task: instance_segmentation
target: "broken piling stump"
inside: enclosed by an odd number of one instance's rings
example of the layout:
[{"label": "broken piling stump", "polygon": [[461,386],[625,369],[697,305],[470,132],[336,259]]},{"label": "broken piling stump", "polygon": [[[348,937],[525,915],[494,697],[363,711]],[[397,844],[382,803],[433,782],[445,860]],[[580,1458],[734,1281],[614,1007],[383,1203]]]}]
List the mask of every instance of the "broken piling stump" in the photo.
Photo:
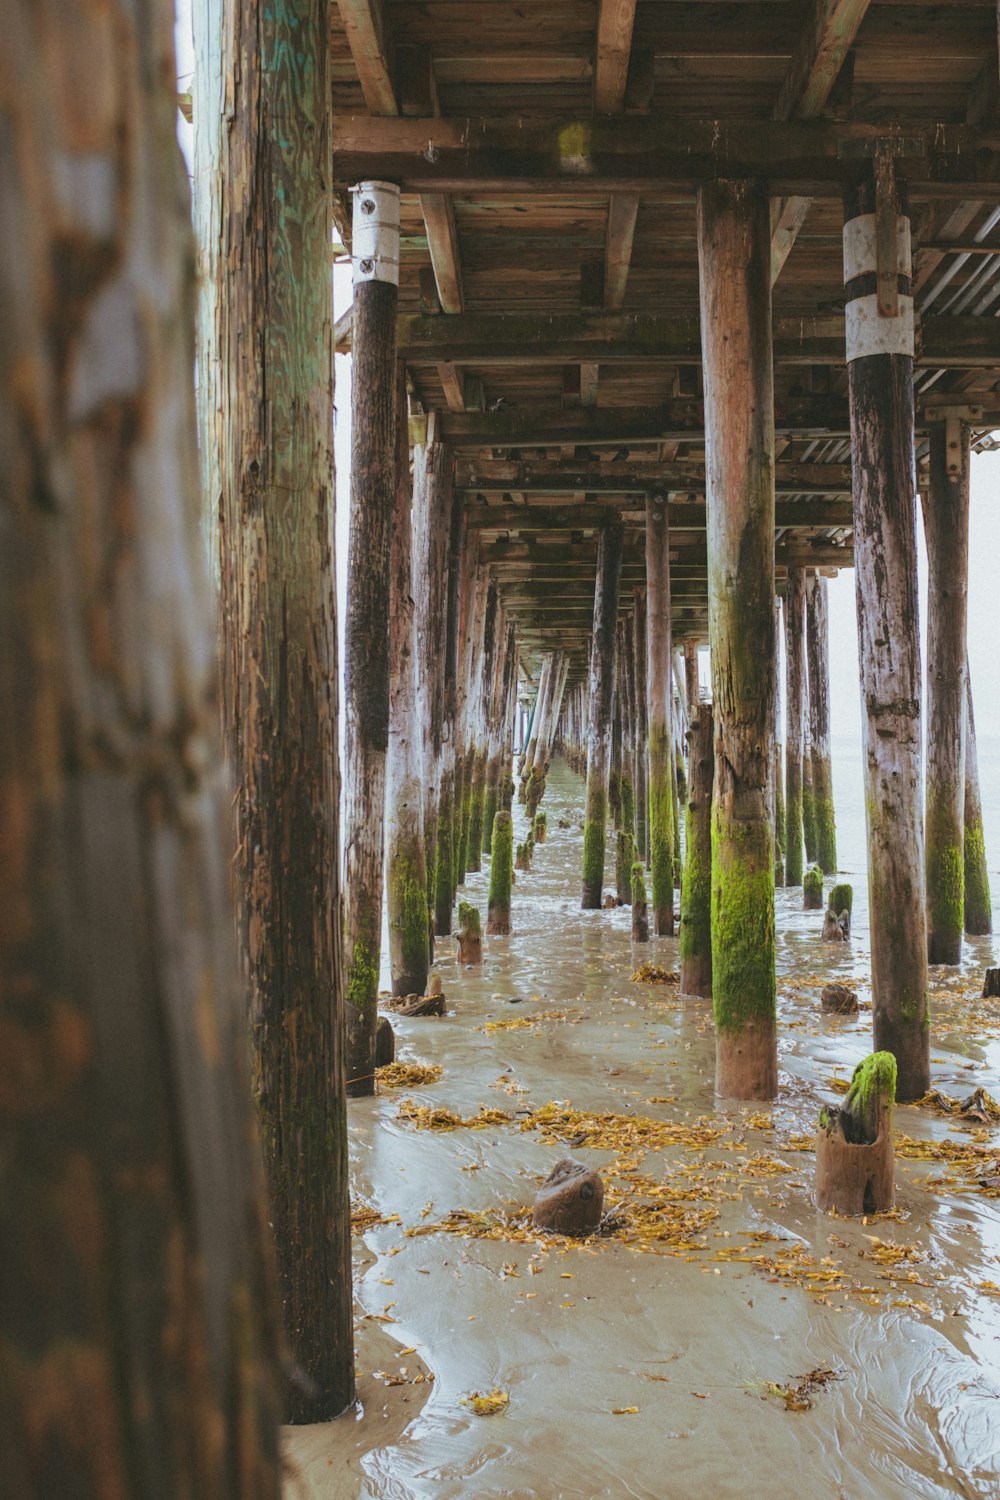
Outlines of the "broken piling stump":
[{"label": "broken piling stump", "polygon": [[813,864],[807,869],[803,878],[803,910],[821,910],[823,906],[823,872],[818,864]]},{"label": "broken piling stump", "polygon": [[850,1087],[841,1106],[823,1106],[816,1141],[816,1202],[819,1209],[853,1216],[890,1210],[895,1201],[892,1117],[896,1087],[896,1060],[889,1052],[873,1053],[856,1066]]},{"label": "broken piling stump", "polygon": [[647,942],[649,938],[649,929],[645,875],[645,866],[639,861],[635,861],[631,869],[631,903],[632,907],[631,936],[634,942]]},{"label": "broken piling stump", "polygon": [[1000,996],[1000,968],[996,967],[992,967],[985,970],[984,985],[982,994],[984,998]]},{"label": "broken piling stump", "polygon": [[463,901],[459,903],[459,928],[455,935],[458,946],[458,961],[461,965],[476,964],[482,962],[482,943],[481,922],[478,908],[470,903]]},{"label": "broken piling stump", "polygon": [[388,1018],[383,1016],[379,1018],[376,1024],[375,1043],[375,1062],[376,1068],[391,1064],[395,1058],[395,1036],[391,1023]]},{"label": "broken piling stump", "polygon": [[856,1014],[859,1009],[858,997],[855,991],[840,983],[831,983],[824,986],[821,992],[821,1008],[824,1013],[831,1014]]}]

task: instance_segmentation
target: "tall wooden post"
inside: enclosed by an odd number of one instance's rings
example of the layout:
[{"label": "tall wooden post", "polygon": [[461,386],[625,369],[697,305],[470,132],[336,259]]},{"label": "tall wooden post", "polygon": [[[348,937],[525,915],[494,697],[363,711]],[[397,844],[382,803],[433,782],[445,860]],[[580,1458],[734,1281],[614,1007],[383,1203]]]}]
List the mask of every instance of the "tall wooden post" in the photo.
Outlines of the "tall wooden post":
[{"label": "tall wooden post", "polygon": [[451,468],[445,446],[436,439],[435,415],[430,414],[425,442],[414,451],[414,516],[413,565],[418,657],[418,689],[423,750],[424,828],[430,920],[434,915],[437,883],[438,818],[443,747],[445,700],[444,669],[446,645],[448,558],[452,504]]},{"label": "tall wooden post", "polygon": [[344,883],[348,1093],[357,1096],[374,1093],[376,1013],[381,941],[384,846],[385,768],[389,729],[389,542],[396,491],[396,320],[399,268],[399,188],[392,184],[367,181],[353,190],[353,292],[351,498],[345,643],[346,768]]},{"label": "tall wooden post", "polygon": [[923,496],[923,518],[928,567],[927,683],[927,749],[925,794],[928,955],[930,963],[959,964],[964,924],[964,837],[966,694],[966,646],[970,461],[968,428],[956,418],[930,426],[929,485]]},{"label": "tall wooden post", "polygon": [[774,584],[774,455],[769,202],[765,189],[755,182],[719,180],[698,190],[698,237],[706,429],[709,607],[715,745],[712,848],[712,972],[717,1044],[716,1088],[719,1094],[747,1098],[772,1098],[777,1088],[773,843],[767,807],[770,738],[775,684],[773,612]]},{"label": "tall wooden post", "polygon": [[456,735],[461,599],[462,562],[464,547],[464,502],[460,493],[456,493],[450,483],[452,465],[449,457],[448,465],[447,585],[445,599],[442,732],[437,821],[437,853],[434,890],[434,930],[436,937],[450,934],[455,892],[456,824]]},{"label": "tall wooden post", "polygon": [[649,852],[648,741],[647,677],[647,606],[644,592],[636,588],[634,595],[632,654],[634,660],[635,682],[635,741],[634,774],[636,821],[636,840],[638,857],[645,865]]},{"label": "tall wooden post", "polygon": [[595,586],[595,595],[589,677],[590,692],[587,755],[587,775],[582,887],[582,909],[600,909],[604,875],[611,740],[612,707],[615,690],[615,638],[624,535],[621,521],[617,517],[603,524],[599,534]]},{"label": "tall wooden post", "polygon": [[476,673],[472,703],[474,748],[473,773],[467,864],[468,871],[479,871],[484,850],[483,828],[485,807],[488,745],[487,697],[492,685],[496,640],[498,593],[495,577],[490,572],[487,576],[487,588],[484,612],[480,657]]},{"label": "tall wooden post", "polygon": [[876,174],[866,177],[847,197],[844,231],[847,349],[852,445],[856,594],[861,668],[875,1048],[896,1055],[900,1099],[918,1098],[929,1086],[929,1033],[927,1021],[927,949],[921,783],[920,668],[916,551],[916,489],[914,468],[913,339],[909,219],[900,211],[889,165],[878,161]]},{"label": "tall wooden post", "polygon": [[714,775],[713,718],[711,705],[699,704],[692,717],[688,737],[688,794],[686,814],[686,844],[682,889],[680,930],[681,992],[689,995],[712,996],[712,944],[711,921],[712,858],[711,845],[712,805]]},{"label": "tall wooden post", "polygon": [[[817,858],[817,832],[813,764],[811,686],[808,669],[808,653],[804,635],[803,642],[801,785],[802,827],[804,854],[804,868],[815,863]],[[804,605],[803,614],[804,628],[806,611]]]},{"label": "tall wooden post", "polygon": [[233,941],[228,788],[220,755],[216,623],[199,524],[193,391],[191,240],[175,126],[173,6],[162,0],[124,5],[6,9],[0,208],[7,243],[0,258],[0,819],[4,893],[0,908],[0,1034],[4,1038],[0,1170],[0,1492],[12,1499],[170,1494],[199,1500],[278,1499],[280,1392],[263,1189],[252,1137],[242,996]]},{"label": "tall wooden post", "polygon": [[[484,624],[489,580],[485,570],[478,566],[478,547],[467,537],[464,559],[465,565],[463,585],[463,634],[459,721],[460,753],[462,793],[456,876],[456,886],[463,884],[470,867],[470,838],[473,816],[473,800],[476,757],[474,737],[475,731],[475,705],[482,654]],[[477,847],[474,868],[479,869],[479,851]]]},{"label": "tall wooden post", "polygon": [[[288,1410],[295,1421],[319,1421],[343,1409],[353,1397],[353,1365],[339,860],[338,676],[333,558],[331,235],[328,5],[322,0],[264,9],[254,0],[236,0],[224,9],[227,118],[222,137],[222,249],[217,262],[226,279],[218,294],[219,411],[205,412],[208,440],[220,440],[220,594],[223,628],[223,684],[237,817],[234,871],[241,902],[241,932],[248,977],[253,1063],[286,1328],[292,1360],[306,1379],[291,1392]],[[392,502],[394,453],[388,453],[388,502]],[[392,408],[394,367],[390,367],[387,400]]]},{"label": "tall wooden post", "polygon": [[646,496],[646,528],[645,533],[647,604],[646,629],[646,690],[648,721],[648,742],[651,896],[655,932],[659,935],[674,935],[674,850],[671,721],[671,644],[669,542],[666,496],[652,493]]},{"label": "tall wooden post", "polygon": [[386,885],[392,990],[397,996],[424,992],[430,964],[426,861],[423,826],[422,754],[417,699],[416,641],[412,581],[411,533],[412,527],[412,484],[410,471],[405,372],[400,364],[397,382],[397,457],[395,503],[390,542],[390,668],[389,725],[386,771]]},{"label": "tall wooden post", "polygon": [[987,868],[980,791],[971,681],[966,656],[966,733],[964,823],[963,829],[964,849],[964,924],[967,935],[986,935],[992,933],[991,896]]},{"label": "tall wooden post", "polygon": [[685,696],[689,727],[694,725],[700,703],[700,683],[698,641],[692,637],[684,640],[684,662]]},{"label": "tall wooden post", "polygon": [[836,830],[833,794],[830,734],[829,625],[828,580],[817,575],[810,575],[806,582],[806,626],[809,690],[810,748],[812,771],[812,790],[816,838],[816,860],[825,874],[833,874],[837,868]]},{"label": "tall wooden post", "polygon": [[543,658],[532,714],[530,731],[521,767],[521,800],[524,800],[524,791],[533,768],[549,695],[551,677],[555,666],[555,653],[549,652]]},{"label": "tall wooden post", "polygon": [[775,682],[771,780],[773,791],[775,858],[774,865],[776,886],[783,887],[785,883],[784,867],[785,853],[785,811],[783,778],[784,760],[782,697],[782,676],[779,665],[781,659],[780,646],[782,635],[782,608],[780,598],[776,597],[774,602],[775,664]]},{"label": "tall wooden post", "polygon": [[803,878],[802,774],[803,750],[803,685],[805,608],[804,575],[801,566],[789,566],[784,606],[786,669],[785,813],[785,885],[801,886]]}]

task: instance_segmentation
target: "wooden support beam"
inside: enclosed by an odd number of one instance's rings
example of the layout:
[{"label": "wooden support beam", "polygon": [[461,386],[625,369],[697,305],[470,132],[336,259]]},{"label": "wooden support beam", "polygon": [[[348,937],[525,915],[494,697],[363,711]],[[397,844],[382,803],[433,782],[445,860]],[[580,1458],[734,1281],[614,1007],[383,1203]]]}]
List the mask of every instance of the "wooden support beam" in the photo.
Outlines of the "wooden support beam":
[{"label": "wooden support beam", "polygon": [[597,115],[617,115],[621,113],[625,103],[636,6],[636,0],[600,0],[598,13],[594,75],[594,110]]},{"label": "wooden support beam", "polygon": [[[456,463],[456,488],[486,495],[508,492],[515,488],[526,494],[574,494],[578,492],[644,495],[648,492],[703,492],[706,476],[704,462],[694,461],[611,463],[585,466],[574,463],[539,460],[490,460],[462,458]],[[851,468],[849,464],[778,463],[775,468],[777,492],[806,495],[839,495],[851,493]]]},{"label": "wooden support beam", "polygon": [[[774,120],[813,119],[821,114],[833,91],[871,0],[812,0],[807,18],[789,65],[774,112]],[[809,211],[809,198],[793,195],[774,205],[772,210],[771,273],[772,284],[777,280]]]},{"label": "wooden support beam", "polygon": [[618,614],[621,561],[624,537],[620,523],[612,522],[601,530],[598,547],[592,620],[586,802],[581,903],[583,909],[600,909],[602,902],[609,786],[612,714],[616,677],[615,633]]},{"label": "wooden support beam", "polygon": [[830,737],[830,697],[828,580],[811,571],[806,580],[806,640],[808,675],[809,738],[812,767],[812,785],[816,832],[816,859],[825,874],[833,874],[837,869],[837,854]]},{"label": "wooden support beam", "polygon": [[594,409],[597,405],[599,370],[599,364],[595,362],[581,362],[580,367],[580,401],[582,407]]},{"label": "wooden support beam", "polygon": [[[526,506],[504,505],[489,506],[473,505],[468,512],[468,523],[471,530],[514,530],[519,532],[572,530],[599,527],[609,517],[607,512],[617,510],[610,496],[602,496],[601,505],[552,507],[537,505]],[[849,529],[853,524],[853,504],[851,500],[814,499],[782,502],[777,505],[775,519],[777,527],[810,527],[818,529]],[[707,523],[706,504],[678,502],[669,504],[669,522],[672,534],[682,531],[704,531]],[[625,503],[623,510],[636,509],[641,521],[643,506]]]},{"label": "wooden support beam", "polygon": [[965,792],[966,660],[970,462],[968,428],[958,420],[947,420],[933,426],[930,433],[930,484],[921,492],[928,568],[927,623],[927,716],[925,793],[928,956],[929,963],[955,965],[961,961],[964,924],[964,862],[963,823]]},{"label": "wooden support beam", "polygon": [[891,143],[912,197],[969,198],[983,196],[982,185],[994,183],[1000,131],[993,123],[971,126],[917,120],[888,123],[824,120],[792,121],[694,120],[656,115],[552,119],[527,117],[419,119],[338,116],[333,119],[332,168],[337,187],[374,177],[397,181],[405,192],[520,194],[544,184],[545,192],[578,196],[584,183],[587,193],[692,191],[702,182],[737,174],[762,180],[773,196],[841,197],[856,170],[856,159],[878,139]]},{"label": "wooden support beam", "polygon": [[614,193],[610,196],[606,234],[604,270],[604,307],[609,310],[619,310],[624,303],[640,200],[637,193]]},{"label": "wooden support beam", "polygon": [[[365,101],[372,115],[397,116],[398,108],[393,80],[392,48],[386,32],[382,0],[336,0]],[[351,181],[365,180],[367,174],[360,174]]]},{"label": "wooden support beam", "polygon": [[365,246],[354,261],[354,327],[351,428],[351,488],[345,647],[345,705],[346,733],[344,897],[348,1093],[356,1098],[375,1092],[376,1014],[383,897],[385,776],[389,718],[389,657],[390,538],[396,496],[398,396],[395,333],[398,301],[399,193],[391,184],[369,184],[354,198],[354,239]]},{"label": "wooden support beam", "polygon": [[786,683],[785,794],[785,886],[801,887],[803,883],[803,744],[805,675],[804,671],[805,581],[802,568],[796,564],[790,571],[784,602]]},{"label": "wooden support beam", "polygon": [[708,475],[708,565],[715,742],[711,883],[713,1002],[716,1030],[716,1090],[723,1096],[768,1099],[777,1091],[773,845],[767,795],[774,688],[774,444],[768,201],[759,184],[723,180],[700,189],[698,197],[699,280],[704,348]]},{"label": "wooden support beam", "polygon": [[[927,942],[922,799],[921,698],[913,464],[914,429],[911,337],[905,317],[875,318],[865,314],[875,299],[870,295],[858,312],[848,303],[848,362],[855,483],[855,535],[871,929],[873,1015],[875,1048],[895,1053],[900,1099],[918,1099],[929,1086],[930,1072],[927,1012]],[[876,207],[873,179],[860,182],[845,201],[845,275],[855,287],[876,270],[868,228]],[[904,275],[910,271],[908,254],[902,257]]]},{"label": "wooden support beam", "polygon": [[[512,313],[472,313],[450,317],[404,314],[398,319],[397,342],[400,353],[409,363],[449,361],[469,366],[514,366],[580,363],[587,369],[602,364],[701,364],[701,342],[698,318],[602,311],[558,314]],[[917,365],[934,368],[1000,368],[1000,320],[991,317],[930,315],[920,321]],[[773,333],[773,356],[776,363],[790,365],[844,364],[844,323],[841,315],[775,318]],[[581,372],[581,403],[590,405],[583,389],[584,377]]]},{"label": "wooden support beam", "polygon": [[461,265],[457,230],[451,197],[443,193],[422,193],[419,199],[427,234],[428,244],[442,311],[447,314],[460,314],[464,308]]},{"label": "wooden support beam", "polygon": [[438,363],[437,370],[443,389],[448,411],[459,413],[466,411],[464,377],[461,369],[449,360]]}]

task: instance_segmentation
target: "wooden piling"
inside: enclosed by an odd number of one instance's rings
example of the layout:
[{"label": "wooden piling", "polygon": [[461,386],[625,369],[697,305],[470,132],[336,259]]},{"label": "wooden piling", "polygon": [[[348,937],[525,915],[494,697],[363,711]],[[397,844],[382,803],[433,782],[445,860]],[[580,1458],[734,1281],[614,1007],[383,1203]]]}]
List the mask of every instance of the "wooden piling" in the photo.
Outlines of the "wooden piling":
[{"label": "wooden piling", "polygon": [[[844,236],[847,289],[847,351],[852,449],[856,592],[861,666],[875,1048],[893,1052],[898,1065],[898,1095],[904,1100],[920,1097],[929,1087],[929,1030],[927,1022],[927,947],[922,814],[919,650],[915,510],[912,300],[909,294],[910,258],[909,219],[900,212],[897,193],[883,168],[876,174],[882,186],[876,203],[875,176],[867,176],[847,195]],[[886,236],[878,234],[878,220],[895,215],[897,273],[907,290],[898,296],[896,316],[881,315],[874,286]]]},{"label": "wooden piling", "polygon": [[783,887],[785,882],[784,870],[785,852],[785,812],[783,775],[784,761],[782,698],[782,676],[779,666],[781,659],[780,647],[782,636],[782,611],[781,600],[776,597],[774,602],[775,660],[775,684],[773,730],[771,748],[772,762],[771,773],[775,855],[774,866],[776,887]]},{"label": "wooden piling", "polygon": [[693,638],[687,638],[684,642],[685,697],[689,727],[694,723],[700,703],[700,681],[698,640]]},{"label": "wooden piling", "polygon": [[472,695],[473,757],[470,821],[467,856],[467,871],[479,872],[484,849],[483,826],[485,803],[488,745],[487,696],[491,688],[495,654],[498,593],[495,577],[488,571],[481,644]]},{"label": "wooden piling", "polygon": [[647,649],[646,596],[640,588],[634,591],[632,654],[635,679],[635,735],[634,770],[636,841],[638,858],[645,864],[649,855],[648,737],[647,680]]},{"label": "wooden piling", "polygon": [[928,565],[927,678],[927,720],[925,790],[925,817],[928,962],[957,965],[961,958],[964,923],[964,837],[966,694],[966,648],[970,459],[968,426],[957,420],[931,423],[929,434],[929,483],[923,493],[923,521]]},{"label": "wooden piling", "polygon": [[344,895],[348,1093],[353,1096],[373,1094],[375,1085],[375,1029],[380,956],[384,853],[385,768],[389,725],[389,542],[396,491],[396,315],[398,303],[399,189],[390,183],[362,183],[354,191],[354,235],[361,238],[353,257],[354,279],[351,457],[351,497],[344,669],[346,724]]},{"label": "wooden piling", "polygon": [[806,632],[809,690],[810,753],[812,769],[812,789],[816,836],[815,859],[824,874],[833,874],[837,868],[836,830],[834,809],[830,736],[828,579],[811,573],[806,579]]},{"label": "wooden piling", "polygon": [[784,821],[785,841],[785,885],[801,886],[803,877],[803,821],[802,802],[804,650],[804,574],[801,567],[789,566],[784,606],[786,669],[786,716]]},{"label": "wooden piling", "polygon": [[653,925],[656,935],[674,935],[674,847],[671,722],[671,656],[669,537],[666,496],[648,494],[646,500],[646,534],[645,538],[647,603],[646,628],[646,693],[648,722],[649,812],[650,824],[649,837]]},{"label": "wooden piling", "polygon": [[437,440],[435,417],[428,417],[427,440],[414,449],[414,505],[413,568],[418,660],[418,696],[420,708],[424,794],[424,831],[428,887],[429,921],[433,922],[437,885],[438,830],[445,709],[445,665],[447,614],[448,554],[452,505],[451,466],[445,445]]},{"label": "wooden piling", "polygon": [[430,966],[430,940],[427,904],[427,880],[423,822],[422,750],[418,709],[416,640],[412,580],[412,488],[408,434],[405,371],[400,363],[397,374],[397,457],[395,502],[390,541],[390,585],[389,729],[386,768],[386,889],[392,990],[395,995],[423,994]]},{"label": "wooden piling", "polygon": [[715,740],[712,848],[712,981],[717,1040],[716,1089],[722,1096],[772,1098],[777,1088],[773,840],[766,804],[774,688],[774,440],[771,342],[770,221],[767,191],[757,182],[721,180],[698,189],[698,239],[706,429],[709,607]]},{"label": "wooden piling", "polygon": [[986,860],[971,683],[966,657],[966,697],[965,784],[963,832],[964,848],[964,925],[967,935],[987,935],[992,933],[991,897]]},{"label": "wooden piling", "polygon": [[688,731],[688,795],[686,813],[685,857],[681,901],[680,940],[681,976],[680,987],[683,994],[706,996],[712,995],[712,939],[711,916],[712,877],[712,803],[714,776],[713,718],[711,705],[699,704]]},{"label": "wooden piling", "polygon": [[158,0],[94,11],[78,6],[6,9],[0,175],[4,252],[0,259],[0,809],[4,894],[0,909],[0,1027],[4,1054],[0,1167],[0,1491],[12,1500],[141,1495],[277,1499],[280,1487],[278,1338],[263,1188],[249,1100],[244,997],[233,941],[230,798],[219,737],[217,624],[200,525],[191,333],[193,249],[177,130],[172,5]]},{"label": "wooden piling", "polygon": [[589,680],[590,693],[587,756],[587,780],[581,905],[585,909],[599,909],[602,903],[608,799],[612,705],[615,689],[615,633],[624,536],[622,522],[616,517],[605,522],[599,533]]}]

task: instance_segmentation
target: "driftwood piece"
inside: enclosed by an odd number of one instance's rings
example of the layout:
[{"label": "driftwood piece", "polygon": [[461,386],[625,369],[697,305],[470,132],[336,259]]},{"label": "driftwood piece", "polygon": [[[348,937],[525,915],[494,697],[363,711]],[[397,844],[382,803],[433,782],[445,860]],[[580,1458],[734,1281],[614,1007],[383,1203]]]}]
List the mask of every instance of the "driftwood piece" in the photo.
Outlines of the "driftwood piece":
[{"label": "driftwood piece", "polygon": [[816,1201],[819,1209],[852,1216],[887,1211],[894,1206],[895,1198],[892,1111],[895,1100],[896,1062],[891,1053],[876,1052],[860,1063],[853,1074],[851,1086],[841,1106],[824,1106],[816,1139]]}]

